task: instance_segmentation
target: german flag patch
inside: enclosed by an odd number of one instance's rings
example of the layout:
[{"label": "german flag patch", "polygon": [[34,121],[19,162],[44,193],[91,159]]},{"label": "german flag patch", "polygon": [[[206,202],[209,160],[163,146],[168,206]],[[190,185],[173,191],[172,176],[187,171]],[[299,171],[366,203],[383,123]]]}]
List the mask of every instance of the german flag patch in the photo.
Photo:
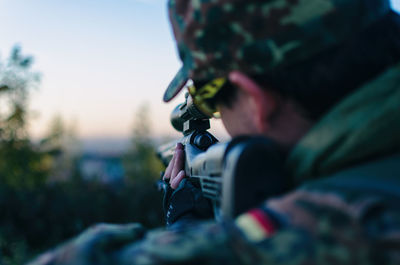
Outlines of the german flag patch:
[{"label": "german flag patch", "polygon": [[253,209],[241,215],[234,221],[239,228],[250,241],[255,242],[259,242],[271,236],[277,229],[275,223],[269,215],[264,211],[260,209]]}]

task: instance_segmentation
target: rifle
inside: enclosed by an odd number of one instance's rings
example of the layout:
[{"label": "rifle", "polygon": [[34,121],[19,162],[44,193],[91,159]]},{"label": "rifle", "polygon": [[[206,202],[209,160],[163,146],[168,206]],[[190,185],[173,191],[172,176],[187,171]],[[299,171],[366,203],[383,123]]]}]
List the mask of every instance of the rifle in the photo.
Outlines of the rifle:
[{"label": "rifle", "polygon": [[[284,179],[283,158],[282,154],[271,140],[260,136],[243,136],[224,143],[219,143],[217,139],[207,131],[210,127],[209,118],[196,108],[191,97],[186,94],[184,103],[178,105],[171,113],[171,124],[177,130],[183,133],[183,137],[176,141],[163,145],[157,151],[157,155],[166,167],[172,158],[177,141],[184,145],[185,157],[185,174],[194,185],[201,189],[202,195],[210,200],[213,206],[215,219],[228,218],[233,218],[260,203],[269,197],[278,195],[284,192],[287,186]],[[159,181],[159,187],[165,187],[166,183]]]}]

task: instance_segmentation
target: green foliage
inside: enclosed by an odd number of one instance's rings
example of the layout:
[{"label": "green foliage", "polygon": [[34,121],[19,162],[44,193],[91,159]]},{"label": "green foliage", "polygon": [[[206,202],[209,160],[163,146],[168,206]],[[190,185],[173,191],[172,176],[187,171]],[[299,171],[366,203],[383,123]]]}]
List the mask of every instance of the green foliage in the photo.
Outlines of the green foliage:
[{"label": "green foliage", "polygon": [[[40,75],[31,70],[33,59],[29,56],[22,56],[20,47],[15,47],[6,62],[0,61],[0,229],[0,264],[12,265],[24,263],[37,254],[74,236],[90,225],[100,222],[121,223],[139,222],[148,227],[162,226],[161,195],[152,185],[153,180],[158,178],[161,165],[155,157],[153,143],[150,137],[150,129],[147,109],[143,108],[139,110],[131,147],[124,158],[127,174],[130,180],[118,189],[93,181],[83,181],[79,174],[76,152],[72,152],[77,143],[74,132],[66,127],[59,116],[54,119],[46,137],[37,144],[32,143],[27,132],[27,126],[30,116],[28,104],[30,91],[39,85]],[[65,177],[59,177],[62,173]]]},{"label": "green foliage", "polygon": [[37,187],[44,185],[45,182],[49,173],[50,167],[49,163],[45,163],[47,159],[49,159],[48,155],[42,153],[35,150],[31,143],[27,140],[16,140],[13,139],[9,140],[3,140],[0,144],[0,185],[6,185],[18,189],[23,189]]},{"label": "green foliage", "polygon": [[133,181],[154,181],[159,178],[160,173],[163,168],[163,166],[156,156],[155,151],[155,145],[153,140],[151,137],[151,129],[149,115],[149,108],[147,104],[144,104],[138,109],[133,132],[132,143],[123,160],[127,177]]},{"label": "green foliage", "polygon": [[30,90],[35,89],[38,85],[40,81],[40,77],[39,73],[32,71],[31,68],[33,61],[33,57],[22,55],[20,46],[15,46],[12,50],[10,55],[6,62],[0,62],[0,115],[0,139],[10,140],[17,139],[22,139],[27,137],[26,129],[28,108],[28,99]]},{"label": "green foliage", "polygon": [[121,223],[139,222],[148,227],[154,227],[162,225],[161,196],[153,187],[144,183],[126,184],[123,189],[116,190],[106,185],[96,182],[88,182],[79,181],[60,182],[40,188],[28,190],[16,190],[6,186],[0,186],[0,237],[0,264],[21,264],[40,252],[48,248],[54,247],[61,242],[76,235],[89,226],[98,222]]},{"label": "green foliage", "polygon": [[16,188],[32,188],[45,183],[49,171],[48,158],[48,154],[38,151],[28,138],[27,129],[29,92],[38,86],[41,77],[38,73],[31,70],[33,59],[31,56],[25,56],[21,54],[21,47],[15,46],[6,62],[0,62],[0,184],[7,185]]},{"label": "green foliage", "polygon": [[56,115],[51,120],[45,137],[40,141],[39,146],[41,151],[49,154],[48,161],[51,166],[50,172],[49,181],[63,181],[67,180],[73,176],[72,169],[77,158],[81,153],[81,146],[77,136],[75,127],[70,124],[66,124],[64,120],[60,115]]}]

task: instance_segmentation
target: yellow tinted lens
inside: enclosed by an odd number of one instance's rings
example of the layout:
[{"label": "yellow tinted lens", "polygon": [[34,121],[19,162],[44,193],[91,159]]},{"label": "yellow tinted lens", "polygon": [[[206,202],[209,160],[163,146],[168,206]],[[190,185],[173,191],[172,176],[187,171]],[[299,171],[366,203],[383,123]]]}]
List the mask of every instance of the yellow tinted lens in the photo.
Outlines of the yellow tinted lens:
[{"label": "yellow tinted lens", "polygon": [[199,108],[199,110],[210,117],[219,118],[220,116],[218,111],[207,103],[207,100],[212,99],[219,91],[225,83],[226,82],[226,78],[217,78],[206,84],[197,90],[195,86],[191,86],[187,89],[189,90],[189,94],[192,96],[194,104]]},{"label": "yellow tinted lens", "polygon": [[206,115],[210,117],[214,117],[214,114],[215,110],[198,94],[195,92],[197,91],[195,87],[193,86],[189,86],[191,87],[188,87],[189,94],[190,94],[196,107],[202,112]]}]

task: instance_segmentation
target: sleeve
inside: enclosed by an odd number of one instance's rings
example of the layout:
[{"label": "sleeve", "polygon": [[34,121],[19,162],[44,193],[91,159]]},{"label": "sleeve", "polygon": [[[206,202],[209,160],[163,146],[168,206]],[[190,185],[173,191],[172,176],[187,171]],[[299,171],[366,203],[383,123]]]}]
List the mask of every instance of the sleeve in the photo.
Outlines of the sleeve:
[{"label": "sleeve", "polygon": [[[149,231],[146,235],[138,226],[131,226],[127,231],[119,230],[117,226],[113,228],[115,232],[109,233],[102,228],[101,233],[87,232],[63,246],[44,255],[31,265],[55,264],[117,264],[122,265],[135,264],[139,265],[164,264],[280,264],[384,264],[371,253],[370,243],[360,232],[359,226],[355,223],[353,217],[345,213],[338,207],[343,205],[337,204],[329,205],[320,202],[335,202],[334,197],[303,196],[297,195],[290,195],[267,203],[240,216],[235,220],[228,220],[220,223],[210,222],[201,222],[189,225],[177,230],[170,231],[162,229]],[[126,232],[131,236],[123,236]]]}]

